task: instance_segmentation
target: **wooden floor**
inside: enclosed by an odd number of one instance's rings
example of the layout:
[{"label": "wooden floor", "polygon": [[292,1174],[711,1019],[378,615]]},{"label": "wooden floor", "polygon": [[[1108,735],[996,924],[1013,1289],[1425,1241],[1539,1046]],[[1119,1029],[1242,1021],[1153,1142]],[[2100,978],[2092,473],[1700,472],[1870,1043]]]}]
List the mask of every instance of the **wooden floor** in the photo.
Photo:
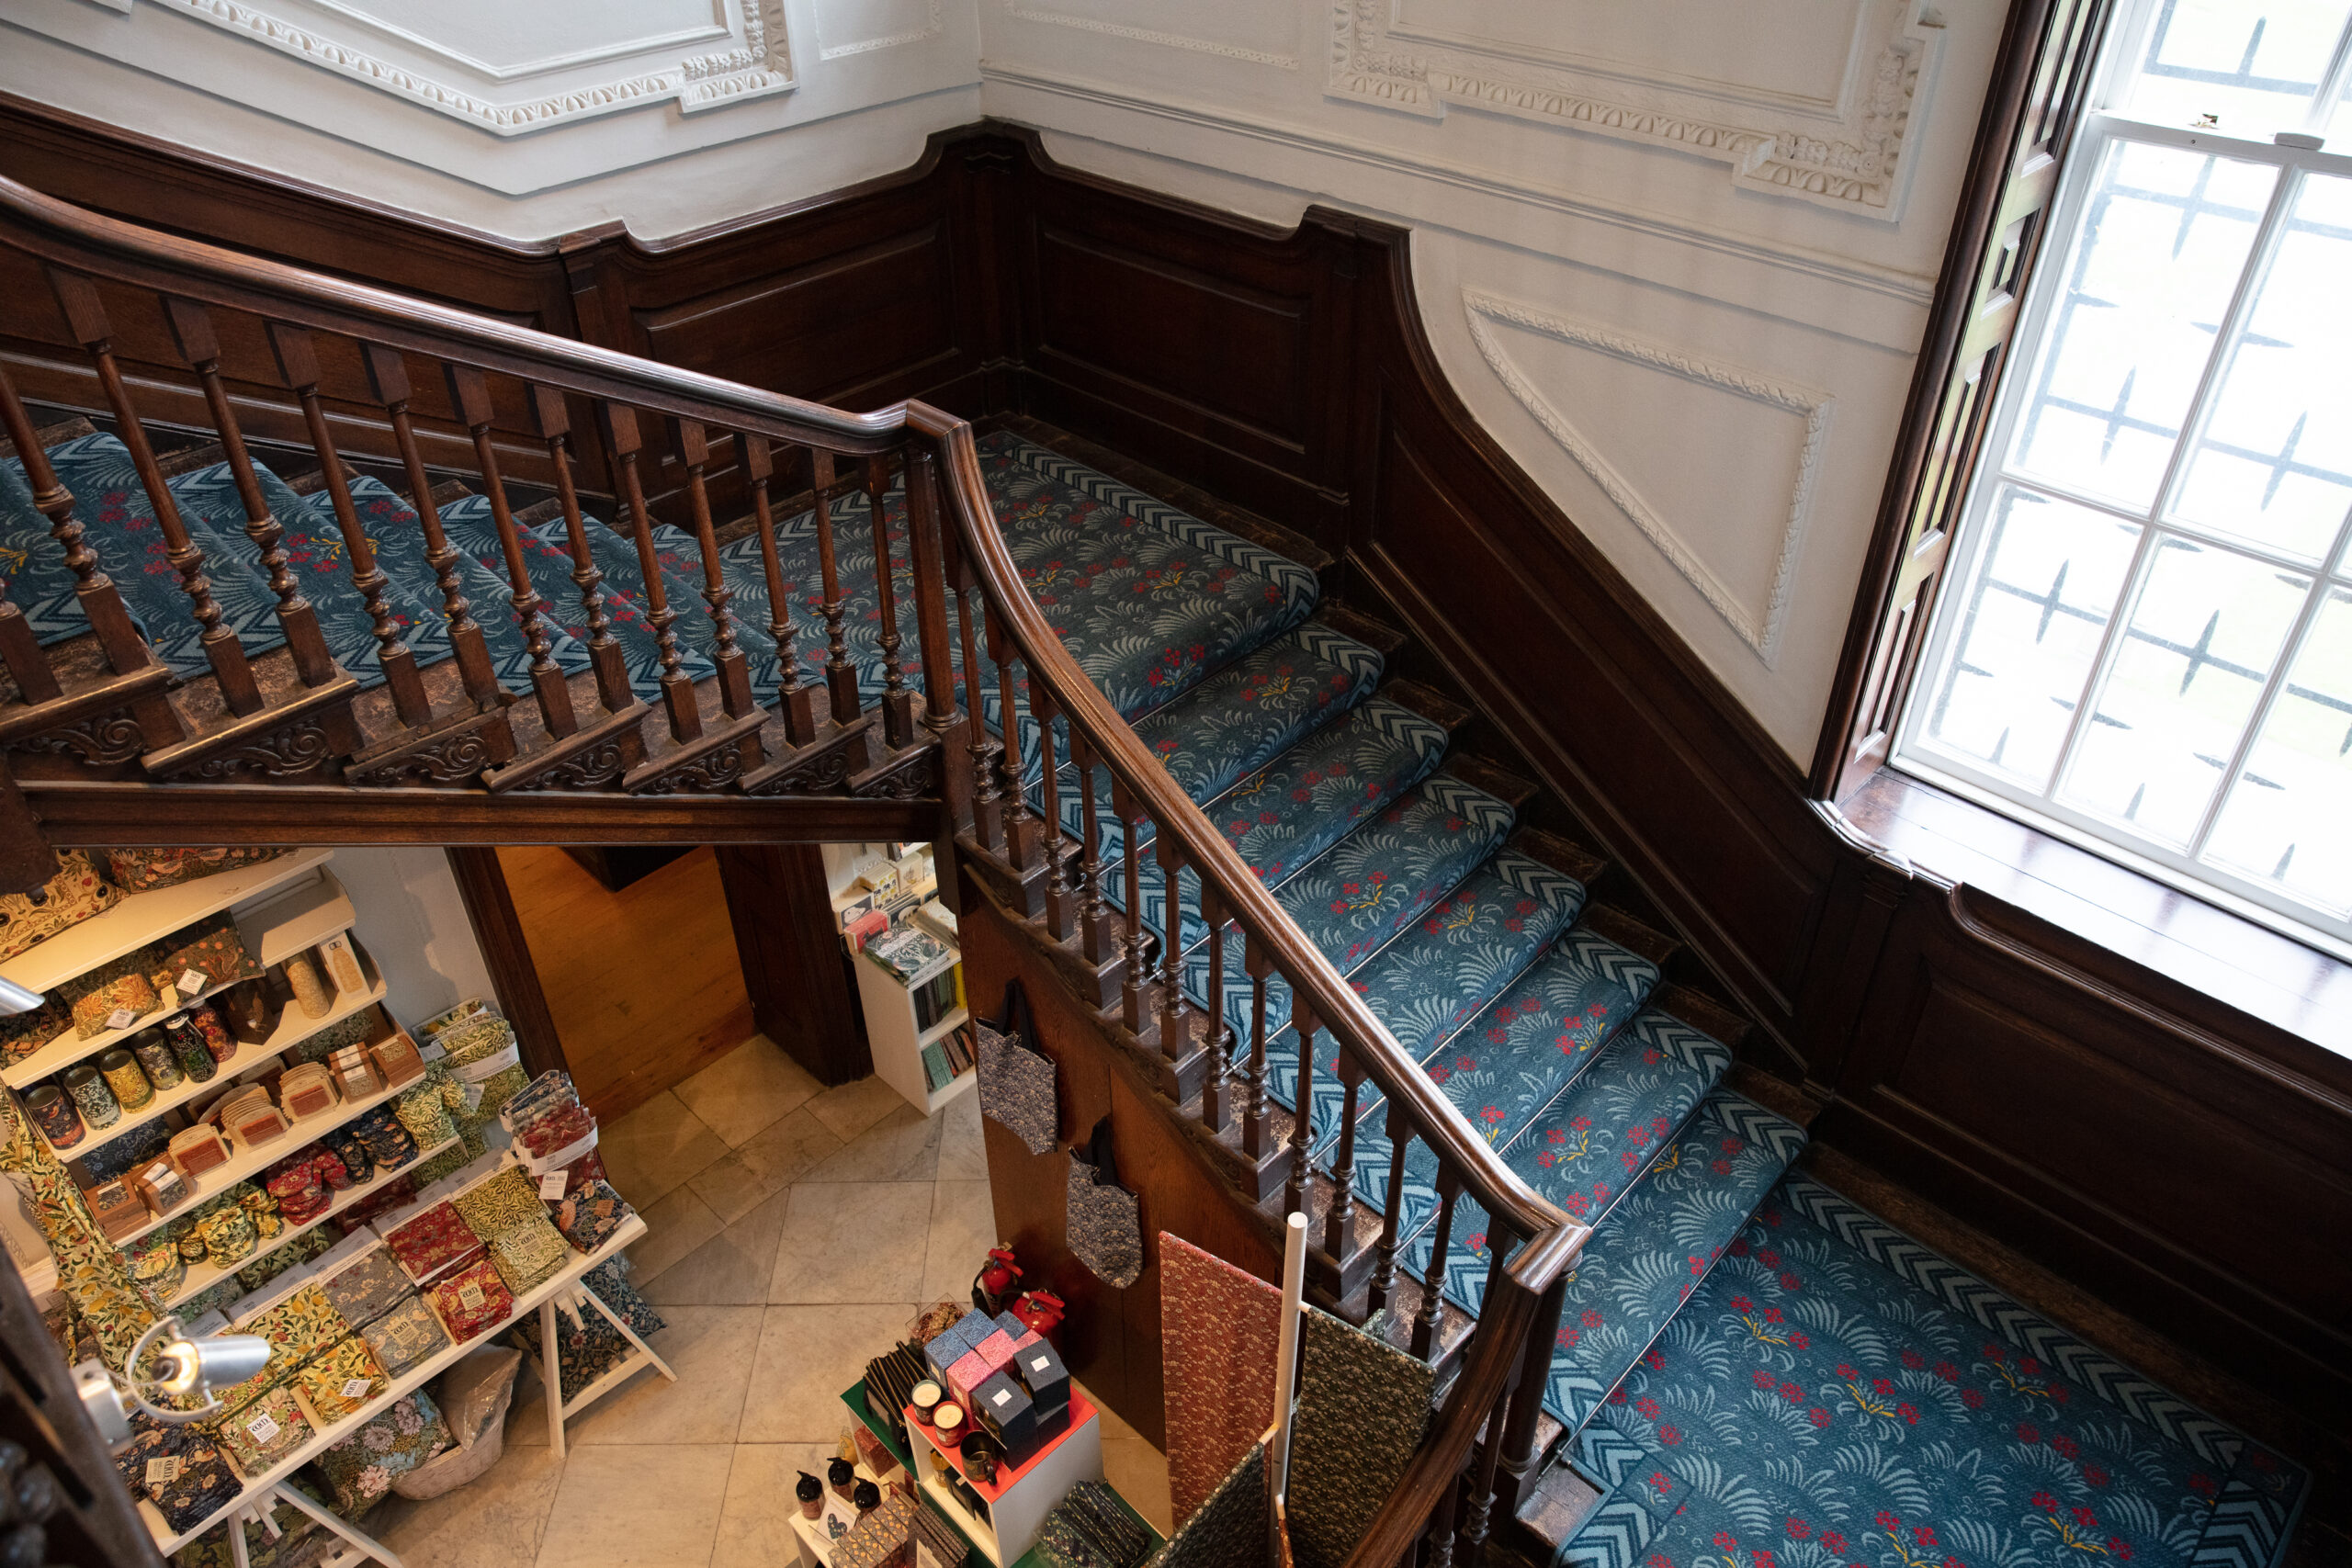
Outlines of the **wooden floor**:
[{"label": "wooden floor", "polygon": [[755,1031],[713,852],[702,847],[612,894],[560,848],[507,846],[497,852],[579,1093],[600,1120],[610,1121],[689,1077],[747,1039]]}]

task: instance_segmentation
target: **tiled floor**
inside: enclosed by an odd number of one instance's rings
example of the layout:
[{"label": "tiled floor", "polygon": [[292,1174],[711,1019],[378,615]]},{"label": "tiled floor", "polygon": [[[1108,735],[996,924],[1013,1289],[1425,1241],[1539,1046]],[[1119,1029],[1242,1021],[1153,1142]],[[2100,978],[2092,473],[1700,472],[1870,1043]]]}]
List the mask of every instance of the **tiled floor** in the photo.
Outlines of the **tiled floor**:
[{"label": "tiled floor", "polygon": [[[670,1323],[652,1342],[679,1375],[673,1385],[649,1371],[567,1425],[568,1457],[552,1457],[535,1376],[519,1381],[501,1461],[476,1483],[425,1504],[392,1499],[367,1526],[414,1568],[763,1568],[793,1561],[788,1519],[797,1472],[820,1469],[846,1423],[838,1397],[924,1301],[967,1297],[970,1280],[995,1235],[975,1095],[927,1122],[876,1078],[825,1090],[765,1039],[756,1036],[718,1063],[600,1130],[600,1148],[614,1186],[643,1213],[650,1234],[634,1248],[637,1285]],[[1107,1409],[1102,1413],[1108,1480],[1165,1534],[1169,1527],[1165,1459]]]}]

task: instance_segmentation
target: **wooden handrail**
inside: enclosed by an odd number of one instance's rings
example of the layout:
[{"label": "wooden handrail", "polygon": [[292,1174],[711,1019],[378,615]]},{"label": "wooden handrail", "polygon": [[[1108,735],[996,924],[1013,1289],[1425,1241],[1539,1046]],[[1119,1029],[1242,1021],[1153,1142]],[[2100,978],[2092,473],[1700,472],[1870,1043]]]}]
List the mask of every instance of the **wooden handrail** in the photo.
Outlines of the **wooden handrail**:
[{"label": "wooden handrail", "polygon": [[899,446],[906,411],[901,407],[854,414],[503,321],[109,219],[0,176],[0,241],[59,267],[144,287],[163,297],[189,299],[520,378],[603,400],[799,445],[859,455],[891,454]]}]

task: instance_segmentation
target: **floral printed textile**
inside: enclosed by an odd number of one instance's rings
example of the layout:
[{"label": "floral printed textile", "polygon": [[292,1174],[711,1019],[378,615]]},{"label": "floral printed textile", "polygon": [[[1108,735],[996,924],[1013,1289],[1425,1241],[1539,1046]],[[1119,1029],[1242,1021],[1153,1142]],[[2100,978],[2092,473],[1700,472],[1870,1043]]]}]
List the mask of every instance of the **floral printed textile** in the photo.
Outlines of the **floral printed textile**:
[{"label": "floral printed textile", "polygon": [[250,953],[232,917],[224,912],[208,918],[175,934],[162,944],[165,953],[149,967],[149,975],[159,992],[177,986],[183,975],[192,969],[206,976],[202,989],[263,975],[262,968]]},{"label": "floral printed textile", "polygon": [[349,1123],[350,1130],[379,1171],[402,1168],[415,1160],[420,1147],[399,1120],[394,1106],[383,1105],[368,1111]]},{"label": "floral printed textile", "polygon": [[544,1220],[547,1213],[529,1177],[518,1167],[508,1165],[451,1198],[450,1202],[477,1236],[495,1238],[513,1226],[536,1219]]},{"label": "floral printed textile", "polygon": [[141,1415],[133,1418],[134,1435],[129,1445],[114,1455],[115,1466],[125,1483],[154,1503],[175,1534],[189,1531],[235,1498],[243,1484],[213,1438],[193,1426],[165,1426]]},{"label": "floral printed textile", "polygon": [[347,1336],[351,1328],[317,1284],[306,1282],[296,1287],[286,1298],[236,1324],[237,1332],[262,1336],[277,1348],[278,1356],[296,1365]]},{"label": "floral printed textile", "polygon": [[1161,1551],[1150,1560],[1149,1568],[1247,1568],[1268,1561],[1268,1523],[1263,1448],[1252,1440],[1239,1461],[1193,1512],[1186,1516]]},{"label": "floral printed textile", "polygon": [[272,860],[295,852],[273,848],[183,848],[115,849],[106,852],[107,878],[119,888],[130,893],[153,891]]},{"label": "floral printed textile", "polygon": [[429,1281],[457,1260],[478,1249],[482,1243],[456,1209],[447,1201],[435,1204],[385,1235],[386,1245],[407,1275],[420,1284]]},{"label": "floral printed textile", "polygon": [[455,1115],[466,1107],[464,1092],[450,1076],[446,1063],[436,1060],[426,1064],[422,1080],[393,1101],[393,1111],[420,1150],[434,1148],[458,1135]]},{"label": "floral printed textile", "polygon": [[984,1115],[1010,1130],[1032,1154],[1046,1154],[1054,1146],[1058,1130],[1059,1113],[1056,1066],[1052,1059],[1032,1049],[1018,1033],[1003,1034],[985,1022],[975,1022],[978,1089]]},{"label": "floral printed textile", "polygon": [[454,1269],[437,1280],[427,1291],[432,1304],[455,1340],[461,1344],[500,1325],[513,1313],[514,1296],[487,1256]]},{"label": "floral printed textile", "polygon": [[[583,1304],[579,1311],[580,1327],[574,1328],[568,1314],[559,1311],[556,1316],[560,1383],[563,1400],[569,1401],[634,1353],[636,1348],[601,1314]],[[583,1275],[582,1283],[642,1339],[666,1327],[666,1322],[621,1276],[610,1261]],[[514,1341],[535,1357],[542,1357],[539,1313],[527,1314],[514,1325]]]},{"label": "floral printed textile", "polygon": [[592,1254],[603,1247],[634,1212],[609,1184],[599,1179],[579,1192],[568,1195],[555,1205],[550,1218],[558,1230],[582,1254]]},{"label": "floral printed textile", "polygon": [[575,1258],[572,1249],[548,1219],[543,1209],[535,1215],[501,1232],[490,1242],[489,1256],[492,1265],[512,1292],[520,1296],[560,1272]]},{"label": "floral printed textile", "polygon": [[1411,1461],[1429,1420],[1435,1376],[1427,1363],[1311,1307],[1303,1317],[1305,1352],[1287,1499],[1291,1541],[1299,1568],[1337,1568],[1345,1562]]},{"label": "floral printed textile", "polygon": [[345,1418],[390,1388],[390,1380],[365,1341],[356,1336],[345,1338],[317,1354],[300,1368],[296,1378],[311,1407],[322,1421],[331,1425]]},{"label": "floral printed textile", "polygon": [[44,940],[107,909],[122,898],[122,892],[101,875],[86,852],[70,850],[58,855],[59,871],[33,893],[0,897],[0,960],[16,957]]},{"label": "floral printed textile", "polygon": [[319,1258],[334,1245],[334,1238],[328,1234],[334,1227],[324,1226],[300,1235],[239,1271],[237,1278],[241,1285],[248,1291],[258,1290],[287,1271]]},{"label": "floral printed textile", "polygon": [[362,1326],[359,1334],[389,1374],[396,1378],[448,1347],[449,1336],[423,1298],[412,1293],[401,1296],[385,1312]]},{"label": "floral printed textile", "polygon": [[1254,1451],[1272,1404],[1280,1323],[1281,1292],[1276,1287],[1164,1231],[1159,1235],[1168,1463],[1172,1519],[1182,1527],[1245,1451]]},{"label": "floral printed textile", "polygon": [[61,1287],[93,1337],[107,1367],[120,1371],[135,1342],[158,1315],[157,1303],[135,1281],[123,1258],[99,1230],[76,1184],[24,1113],[16,1095],[0,1090],[0,1121],[5,1121],[5,1140],[0,1140],[0,1170],[15,1178],[56,1261]]},{"label": "floral printed textile", "polygon": [[370,1247],[318,1283],[345,1322],[363,1327],[392,1308],[412,1292],[413,1286],[390,1252],[382,1247]]},{"label": "floral printed textile", "polygon": [[[323,1548],[314,1538],[322,1528],[316,1519],[281,1498],[268,1510],[276,1536],[250,1518],[243,1525],[248,1568],[299,1568],[318,1560]],[[234,1568],[235,1560],[228,1533],[231,1527],[225,1522],[214,1527],[172,1556],[173,1568]],[[285,1483],[324,1508],[331,1508],[331,1493],[306,1472],[298,1472]]]},{"label": "floral printed textile", "polygon": [[218,1421],[218,1438],[233,1463],[248,1477],[257,1477],[310,1439],[313,1429],[290,1388],[282,1386],[269,1391]]},{"label": "floral printed textile", "polygon": [[315,1461],[334,1490],[336,1513],[354,1517],[389,1492],[395,1479],[450,1448],[453,1439],[447,1425],[432,1398],[421,1388],[410,1393],[360,1427],[353,1436],[325,1450]]}]

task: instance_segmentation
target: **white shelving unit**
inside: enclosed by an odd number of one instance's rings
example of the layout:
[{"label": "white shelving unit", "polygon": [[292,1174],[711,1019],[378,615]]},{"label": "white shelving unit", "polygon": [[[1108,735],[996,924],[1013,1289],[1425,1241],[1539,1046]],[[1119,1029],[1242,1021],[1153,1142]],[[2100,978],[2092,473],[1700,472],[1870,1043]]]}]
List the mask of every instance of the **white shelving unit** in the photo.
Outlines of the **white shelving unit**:
[{"label": "white shelving unit", "polygon": [[936,1090],[931,1089],[922,1059],[922,1050],[968,1021],[968,1008],[958,1007],[927,1030],[918,1029],[912,992],[961,962],[960,951],[950,947],[944,955],[904,984],[873,959],[861,953],[852,963],[857,976],[875,1072],[917,1109],[931,1115],[977,1086],[977,1072],[967,1070]]},{"label": "white shelving unit", "polygon": [[288,885],[323,865],[334,854],[330,848],[305,848],[283,857],[151,892],[128,896],[109,909],[42,942],[0,965],[0,976],[40,993],[220,910],[233,907]]},{"label": "white shelving unit", "polygon": [[[996,1568],[1009,1568],[1034,1547],[1046,1517],[1080,1482],[1104,1480],[1100,1416],[1089,1395],[1072,1384],[1069,1426],[1017,1467],[999,1467],[992,1482],[977,1481],[959,1451],[941,1449],[910,1407],[901,1411],[911,1448],[911,1468],[924,1496],[961,1529]],[[976,1516],[939,1478],[931,1456],[939,1453],[988,1507],[988,1517]]]}]

